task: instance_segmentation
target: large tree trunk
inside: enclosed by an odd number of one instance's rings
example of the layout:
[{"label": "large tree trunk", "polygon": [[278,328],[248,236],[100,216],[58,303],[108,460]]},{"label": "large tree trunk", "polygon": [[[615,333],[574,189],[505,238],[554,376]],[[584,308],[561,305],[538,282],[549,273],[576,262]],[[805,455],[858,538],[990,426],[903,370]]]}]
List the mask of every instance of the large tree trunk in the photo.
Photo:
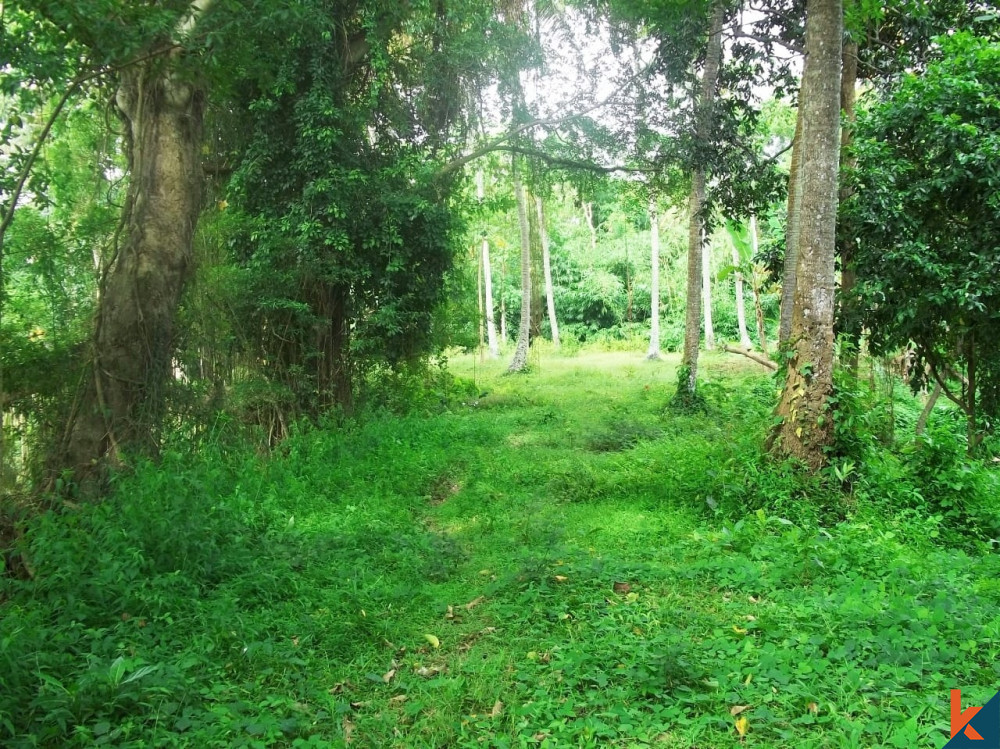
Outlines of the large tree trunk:
[{"label": "large tree trunk", "polygon": [[660,245],[659,241],[658,210],[655,196],[651,196],[649,200],[650,233],[651,247],[651,316],[650,341],[647,353],[647,358],[657,360],[660,356],[660,323],[659,299],[660,293],[659,280]]},{"label": "large tree trunk", "polygon": [[530,230],[526,205],[525,190],[515,169],[513,181],[519,222],[521,250],[521,305],[519,331],[514,356],[508,368],[508,373],[517,373],[526,369],[530,342],[532,282],[531,275],[531,253]]},{"label": "large tree trunk", "polygon": [[825,449],[833,442],[833,421],[828,402],[833,389],[832,375],[834,346],[833,327],[835,271],[835,240],[838,202],[837,183],[839,159],[840,91],[843,13],[842,0],[808,0],[806,28],[806,60],[800,98],[800,114],[803,120],[801,173],[802,197],[797,276],[792,323],[788,344],[791,349],[785,384],[777,410],[781,420],[772,434],[771,444],[781,455],[799,459],[812,469],[819,469],[826,461]]},{"label": "large tree trunk", "polygon": [[75,479],[88,484],[100,474],[105,464],[119,461],[123,452],[155,453],[165,402],[165,390],[171,371],[174,322],[182,290],[190,268],[193,237],[200,210],[202,176],[200,154],[204,93],[187,77],[171,75],[171,65],[162,59],[122,69],[116,103],[125,127],[130,177],[124,212],[124,241],[102,280],[93,345],[93,372],[83,393],[58,466],[73,468]]},{"label": "large tree trunk", "polygon": [[802,104],[800,99],[797,115],[795,134],[793,140],[788,184],[786,228],[785,235],[785,255],[783,268],[782,291],[779,322],[779,346],[786,344],[791,331],[798,259],[802,190],[802,181],[800,177],[800,169],[802,158],[802,145],[803,122]]},{"label": "large tree trunk", "polygon": [[[684,349],[680,371],[679,393],[690,397],[694,395],[696,388],[701,320],[702,268],[703,239],[705,227],[703,212],[706,194],[706,171],[702,166],[692,170],[689,204],[688,261]],[[696,139],[702,141],[708,137],[712,105],[715,99],[718,75],[722,57],[722,26],[725,6],[717,1],[713,7],[705,62],[702,74],[700,93],[696,102]]]},{"label": "large tree trunk", "polygon": [[553,345],[558,350],[560,346],[559,332],[554,301],[554,292],[552,280],[550,250],[542,198],[536,195],[536,207],[542,248],[543,266],[547,307]]}]

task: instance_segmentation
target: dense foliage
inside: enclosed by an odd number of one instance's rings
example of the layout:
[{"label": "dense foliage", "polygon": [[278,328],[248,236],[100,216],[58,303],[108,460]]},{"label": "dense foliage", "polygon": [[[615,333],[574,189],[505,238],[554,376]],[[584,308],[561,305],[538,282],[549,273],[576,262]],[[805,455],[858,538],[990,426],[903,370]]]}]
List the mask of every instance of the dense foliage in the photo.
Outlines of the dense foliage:
[{"label": "dense foliage", "polygon": [[908,374],[915,388],[940,385],[968,414],[973,445],[982,429],[991,429],[1000,411],[1000,350],[996,332],[1000,312],[1000,137],[1000,45],[987,39],[960,34],[941,39],[938,55],[921,75],[909,74],[859,120],[856,137],[855,197],[850,208],[858,249],[860,323],[868,330],[871,348],[880,355],[913,345],[915,357]]}]

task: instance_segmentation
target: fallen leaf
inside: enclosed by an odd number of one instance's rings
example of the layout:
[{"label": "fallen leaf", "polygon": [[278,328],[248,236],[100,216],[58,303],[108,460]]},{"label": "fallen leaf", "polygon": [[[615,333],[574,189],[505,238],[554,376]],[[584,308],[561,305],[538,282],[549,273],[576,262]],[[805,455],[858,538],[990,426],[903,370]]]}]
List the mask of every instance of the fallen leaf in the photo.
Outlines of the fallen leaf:
[{"label": "fallen leaf", "polygon": [[499,700],[497,700],[494,705],[490,713],[490,717],[495,718],[501,714],[503,709],[503,703]]},{"label": "fallen leaf", "polygon": [[748,622],[753,622],[757,620],[757,617],[756,617],[752,615],[746,615],[745,618]]},{"label": "fallen leaf", "polygon": [[613,588],[614,592],[619,593],[627,593],[631,591],[631,587],[629,583],[625,582],[613,582]]},{"label": "fallen leaf", "polygon": [[730,714],[735,717],[739,715],[751,707],[748,705],[736,705],[730,708]]},{"label": "fallen leaf", "polygon": [[732,630],[738,634],[747,634],[748,630],[739,627],[735,625],[733,625]]},{"label": "fallen leaf", "polygon": [[480,596],[465,604],[464,603],[464,607],[467,611],[471,611],[472,609],[485,601],[485,596]]},{"label": "fallen leaf", "polygon": [[354,730],[355,727],[352,721],[346,716],[343,719],[343,729],[344,743],[348,744],[352,743]]},{"label": "fallen leaf", "polygon": [[338,694],[351,687],[350,682],[339,682],[335,684],[328,690],[329,694],[333,695]]},{"label": "fallen leaf", "polygon": [[753,596],[748,596],[749,603],[750,602],[755,604],[759,602],[759,599]]},{"label": "fallen leaf", "polygon": [[740,737],[745,737],[748,731],[748,719],[744,716],[736,719],[735,724],[736,729]]},{"label": "fallen leaf", "polygon": [[393,704],[399,704],[407,700],[407,695],[401,694],[390,698],[389,702]]},{"label": "fallen leaf", "polygon": [[561,575],[555,575],[554,578],[557,582],[564,582],[569,579],[568,578],[568,577]]},{"label": "fallen leaf", "polygon": [[452,605],[448,605],[447,610],[445,617],[446,619],[451,620],[455,618],[454,615],[453,607]]},{"label": "fallen leaf", "polygon": [[436,649],[440,647],[440,641],[435,635],[431,634],[425,634],[424,637],[427,642],[434,648]]},{"label": "fallen leaf", "polygon": [[444,670],[443,667],[435,666],[428,667],[426,666],[421,666],[415,669],[416,674],[424,678],[431,678],[439,674]]},{"label": "fallen leaf", "polygon": [[808,711],[814,714],[814,715],[818,714],[819,710],[819,705],[815,702],[810,702],[807,706]]},{"label": "fallen leaf", "polygon": [[385,683],[389,683],[393,679],[396,674],[396,669],[394,668],[389,670],[389,671],[382,675],[382,681]]}]

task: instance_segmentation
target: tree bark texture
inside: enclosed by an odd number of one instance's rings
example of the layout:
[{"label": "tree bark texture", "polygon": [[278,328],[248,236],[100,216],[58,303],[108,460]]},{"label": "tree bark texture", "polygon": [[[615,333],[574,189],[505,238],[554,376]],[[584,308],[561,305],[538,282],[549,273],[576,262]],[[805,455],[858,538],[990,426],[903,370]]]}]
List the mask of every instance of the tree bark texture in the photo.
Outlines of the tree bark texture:
[{"label": "tree bark texture", "polygon": [[72,468],[77,481],[87,482],[99,475],[105,463],[119,461],[121,451],[155,452],[165,403],[165,389],[170,377],[175,316],[191,262],[193,237],[200,210],[202,177],[199,151],[203,119],[204,93],[194,83],[171,75],[170,61],[156,60],[122,70],[116,100],[127,143],[130,178],[124,211],[124,241],[102,279],[93,344],[93,372],[83,392],[59,460],[62,466]]},{"label": "tree bark texture", "polygon": [[[694,395],[696,388],[701,321],[702,267],[703,240],[705,224],[703,212],[706,194],[706,169],[699,166],[692,170],[690,192],[688,204],[689,214],[687,286],[684,346],[680,371],[681,379],[679,386],[681,392],[689,396]],[[711,107],[714,102],[722,56],[722,28],[724,9],[722,2],[716,2],[712,11],[707,49],[699,95],[695,103],[695,137],[700,143],[708,138],[711,114]]]},{"label": "tree bark texture", "polygon": [[520,233],[521,255],[521,305],[519,331],[514,355],[507,373],[515,373],[523,371],[527,368],[530,341],[532,281],[531,276],[531,253],[530,230],[527,211],[525,191],[520,179],[515,170],[514,186]]},{"label": "tree bark texture", "polygon": [[660,355],[659,297],[660,293],[659,284],[660,244],[659,240],[658,211],[655,197],[651,197],[649,201],[650,234],[651,252],[651,317],[650,342],[646,357],[650,359],[658,359]]},{"label": "tree bark texture", "polygon": [[546,301],[553,345],[558,351],[560,344],[559,331],[554,300],[554,292],[552,280],[549,238],[547,232],[543,202],[541,197],[536,196],[536,203],[539,231],[541,240]]},{"label": "tree bark texture", "polygon": [[785,235],[785,254],[783,270],[782,291],[779,320],[779,346],[783,345],[788,339],[791,330],[797,270],[799,242],[800,210],[802,195],[802,182],[800,178],[800,172],[802,157],[802,145],[803,122],[802,103],[800,98],[796,121],[796,128],[792,148],[788,185],[786,226]]},{"label": "tree bark texture", "polygon": [[826,463],[825,449],[833,442],[833,422],[827,403],[833,389],[832,373],[834,346],[833,326],[835,270],[835,243],[838,197],[837,190],[839,158],[840,92],[843,14],[842,0],[809,0],[807,7],[806,36],[806,59],[800,97],[800,114],[803,120],[801,151],[802,202],[797,274],[791,330],[788,343],[791,349],[785,384],[777,410],[781,420],[771,436],[771,443],[780,455],[798,458],[814,471]]}]

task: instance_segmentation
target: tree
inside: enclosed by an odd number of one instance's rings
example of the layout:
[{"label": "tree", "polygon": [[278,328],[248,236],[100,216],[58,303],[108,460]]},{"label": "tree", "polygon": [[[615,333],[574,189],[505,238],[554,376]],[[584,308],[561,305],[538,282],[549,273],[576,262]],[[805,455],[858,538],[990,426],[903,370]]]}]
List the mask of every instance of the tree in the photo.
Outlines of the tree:
[{"label": "tree", "polygon": [[544,280],[548,314],[553,345],[557,350],[560,346],[559,331],[555,307],[554,292],[552,280],[549,240],[542,197],[536,196],[537,217],[542,250]]},{"label": "tree", "polygon": [[[740,345],[745,349],[753,348],[748,332],[746,318],[746,311],[744,295],[744,281],[743,274],[740,268],[742,263],[738,247],[735,242],[731,243],[734,272],[738,330],[740,337]],[[751,232],[755,232],[755,221],[751,218]]]},{"label": "tree", "polygon": [[840,94],[843,19],[843,0],[808,0],[806,23],[806,59],[800,95],[800,111],[803,122],[801,171],[802,199],[794,309],[789,341],[786,380],[776,412],[780,419],[771,436],[771,445],[779,454],[799,459],[812,469],[820,468],[826,461],[826,450],[832,442],[833,424],[828,402],[833,390],[835,245],[839,156]]},{"label": "tree", "polygon": [[[704,163],[696,163],[691,173],[691,188],[688,203],[689,221],[687,286],[684,345],[679,376],[679,393],[687,397],[693,397],[696,391],[698,359],[701,325],[701,298],[704,273],[703,262],[705,227],[706,193],[707,170]],[[712,107],[715,100],[719,71],[722,59],[722,28],[724,17],[724,4],[718,0],[713,5],[708,34],[708,43],[700,84],[700,91],[694,103],[695,115],[695,142],[704,147],[709,146],[709,130],[712,124]]]},{"label": "tree", "polygon": [[787,203],[785,237],[785,253],[782,279],[778,342],[781,346],[787,342],[791,333],[797,278],[803,180],[801,174],[803,117],[801,105],[796,116],[795,134],[793,140],[787,190]]},{"label": "tree", "polygon": [[508,369],[509,373],[523,372],[527,367],[528,352],[530,344],[531,310],[531,246],[525,190],[520,178],[516,163],[513,167],[513,185],[517,207],[518,222],[520,233],[521,267],[521,301],[520,320],[517,341],[514,355]]},{"label": "tree", "polygon": [[[98,474],[105,461],[118,462],[122,448],[155,452],[170,374],[175,316],[190,269],[191,246],[201,207],[201,136],[206,91],[198,73],[197,54],[191,43],[212,1],[196,0],[179,12],[173,26],[160,28],[145,40],[133,63],[120,59],[115,106],[123,123],[130,177],[123,216],[123,242],[102,278],[92,349],[92,369],[56,465],[73,469],[76,480],[86,482]],[[81,41],[97,50],[105,37],[92,34],[94,21],[52,4],[42,3],[42,10],[57,19],[67,12],[78,25]]]},{"label": "tree", "polygon": [[857,241],[858,289],[848,303],[868,333],[872,353],[884,354],[912,345],[916,353],[909,377],[914,388],[937,387],[966,414],[969,450],[974,450],[984,432],[992,428],[1000,412],[1000,348],[995,330],[1000,311],[1000,253],[996,239],[1000,234],[1000,201],[997,196],[1000,119],[1000,43],[961,32],[938,40],[940,50],[920,74],[907,74],[859,119],[853,148],[857,166],[851,181],[853,195],[847,205],[845,227]]},{"label": "tree", "polygon": [[[499,357],[499,349],[494,311],[492,272],[489,245],[489,241],[484,232],[481,242],[480,262],[483,274],[485,289],[486,321],[488,345],[491,358],[495,359]],[[477,197],[481,205],[485,197],[484,175],[481,169],[476,174]]]},{"label": "tree", "polygon": [[660,359],[660,337],[659,282],[660,268],[659,217],[655,194],[651,194],[649,200],[650,239],[651,253],[651,315],[650,342],[646,358],[653,360]]}]

